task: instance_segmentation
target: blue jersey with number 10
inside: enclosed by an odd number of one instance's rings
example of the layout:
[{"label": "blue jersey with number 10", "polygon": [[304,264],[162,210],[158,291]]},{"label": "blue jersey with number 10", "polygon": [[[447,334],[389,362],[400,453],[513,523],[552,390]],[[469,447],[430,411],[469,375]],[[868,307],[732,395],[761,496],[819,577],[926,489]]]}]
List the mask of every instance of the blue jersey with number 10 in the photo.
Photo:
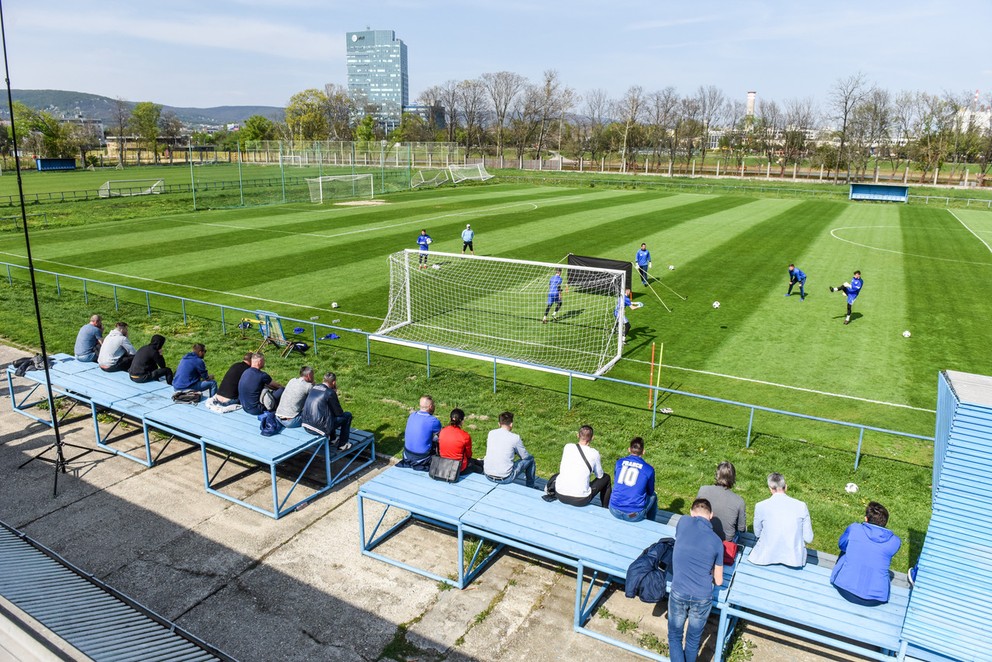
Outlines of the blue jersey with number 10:
[{"label": "blue jersey with number 10", "polygon": [[622,512],[636,512],[644,509],[650,496],[655,493],[655,472],[652,466],[635,454],[617,460],[615,470],[615,481],[610,502],[610,506]]}]

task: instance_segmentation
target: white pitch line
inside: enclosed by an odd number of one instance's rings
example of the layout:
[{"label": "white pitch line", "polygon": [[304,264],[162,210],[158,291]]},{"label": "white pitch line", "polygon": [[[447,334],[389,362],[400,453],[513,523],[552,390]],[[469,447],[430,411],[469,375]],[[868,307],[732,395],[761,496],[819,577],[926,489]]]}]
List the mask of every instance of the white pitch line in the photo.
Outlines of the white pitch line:
[{"label": "white pitch line", "polygon": [[849,226],[830,229],[830,233],[832,237],[845,243],[871,250],[924,259],[979,266],[992,266],[992,264],[985,262],[977,262],[917,254],[892,249],[882,248],[861,243],[840,237],[835,233],[842,230],[861,229],[874,229],[886,227],[891,228],[897,228],[901,226]]},{"label": "white pitch line", "polygon": [[946,210],[966,229],[976,238],[992,253],[992,247],[973,230],[962,220],[952,211],[950,209]]}]

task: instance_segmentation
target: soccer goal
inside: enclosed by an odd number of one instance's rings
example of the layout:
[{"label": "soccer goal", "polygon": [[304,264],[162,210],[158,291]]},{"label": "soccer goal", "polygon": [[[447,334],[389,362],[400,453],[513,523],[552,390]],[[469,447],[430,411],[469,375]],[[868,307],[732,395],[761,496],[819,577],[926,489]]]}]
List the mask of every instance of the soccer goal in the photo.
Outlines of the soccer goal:
[{"label": "soccer goal", "polygon": [[[623,300],[624,271],[461,254],[429,252],[425,260],[418,250],[407,250],[390,255],[390,290],[387,317],[371,339],[419,347],[429,345],[433,351],[486,360],[554,372],[570,371],[598,375],[606,371],[621,357],[622,333],[614,312]],[[542,321],[550,297],[549,285],[560,269],[561,275],[562,308],[552,305],[546,324]],[[582,287],[568,288],[569,281],[581,281]]]},{"label": "soccer goal", "polygon": [[136,179],[132,180],[109,180],[99,187],[98,192],[99,197],[103,198],[135,196],[141,195],[160,194],[164,189],[164,180],[160,179]]},{"label": "soccer goal", "polygon": [[292,166],[303,167],[305,163],[303,155],[295,155],[281,154],[279,162],[281,166]]},{"label": "soccer goal", "polygon": [[324,176],[306,179],[309,187],[311,202],[316,203],[321,203],[328,200],[343,199],[374,199],[374,174],[356,174],[354,175],[344,175]]},{"label": "soccer goal", "polygon": [[438,171],[428,170],[419,170],[411,179],[411,188],[426,187],[436,187],[448,181],[448,171],[443,169]]},{"label": "soccer goal", "polygon": [[466,180],[481,181],[486,181],[494,176],[486,171],[484,164],[480,164],[462,165],[450,165],[448,168],[452,183],[456,184]]}]

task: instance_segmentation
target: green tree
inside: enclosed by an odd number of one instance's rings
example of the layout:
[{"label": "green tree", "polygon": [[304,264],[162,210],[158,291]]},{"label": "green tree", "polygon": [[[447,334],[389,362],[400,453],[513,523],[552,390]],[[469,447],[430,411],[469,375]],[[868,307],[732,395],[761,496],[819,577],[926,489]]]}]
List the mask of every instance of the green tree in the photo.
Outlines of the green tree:
[{"label": "green tree", "polygon": [[424,119],[418,115],[407,113],[403,113],[399,128],[390,135],[390,140],[394,142],[427,142],[433,140],[433,131]]},{"label": "green tree", "polygon": [[255,114],[249,117],[243,124],[240,131],[242,142],[269,140],[276,139],[277,128],[274,122],[263,116]]},{"label": "green tree", "polygon": [[82,131],[76,131],[77,127],[70,123],[63,122],[49,113],[32,109],[22,103],[14,102],[14,120],[18,138],[22,146],[41,156],[52,157],[73,157],[86,139]]},{"label": "green tree", "polygon": [[130,120],[130,129],[137,137],[140,145],[153,152],[154,161],[158,162],[158,138],[160,134],[160,121],[162,114],[162,106],[151,102],[138,102],[132,110]]},{"label": "green tree", "polygon": [[293,140],[306,141],[316,141],[329,139],[329,123],[327,111],[328,101],[327,96],[315,87],[297,93],[292,96],[285,110],[285,118]]}]

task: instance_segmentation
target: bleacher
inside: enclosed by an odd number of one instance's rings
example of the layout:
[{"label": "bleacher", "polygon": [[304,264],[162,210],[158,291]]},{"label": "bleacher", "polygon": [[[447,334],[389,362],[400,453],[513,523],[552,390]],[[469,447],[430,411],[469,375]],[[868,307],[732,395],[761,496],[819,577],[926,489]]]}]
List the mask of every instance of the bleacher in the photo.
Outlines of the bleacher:
[{"label": "bleacher", "polygon": [[909,187],[905,185],[877,184],[861,183],[851,183],[850,188],[849,199],[851,200],[908,203],[909,193]]}]

